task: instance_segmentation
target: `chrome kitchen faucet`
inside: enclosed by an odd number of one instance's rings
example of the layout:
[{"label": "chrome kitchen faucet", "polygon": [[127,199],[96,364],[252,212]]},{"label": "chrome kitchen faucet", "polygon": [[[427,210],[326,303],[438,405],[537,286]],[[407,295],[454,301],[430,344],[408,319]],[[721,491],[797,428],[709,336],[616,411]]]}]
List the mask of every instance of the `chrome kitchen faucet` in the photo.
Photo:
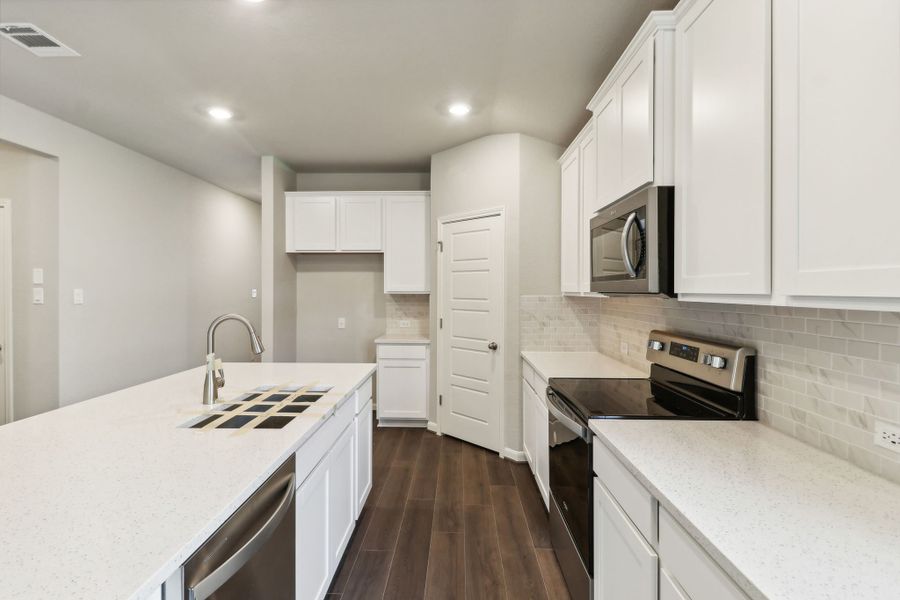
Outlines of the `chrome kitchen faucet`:
[{"label": "chrome kitchen faucet", "polygon": [[224,369],[216,367],[215,348],[215,332],[219,325],[226,321],[233,320],[240,322],[246,327],[249,332],[252,352],[257,356],[261,355],[265,349],[251,322],[246,318],[237,314],[232,313],[222,315],[213,320],[208,330],[207,337],[207,357],[203,396],[203,404],[212,405],[218,400],[218,389],[224,386]]}]

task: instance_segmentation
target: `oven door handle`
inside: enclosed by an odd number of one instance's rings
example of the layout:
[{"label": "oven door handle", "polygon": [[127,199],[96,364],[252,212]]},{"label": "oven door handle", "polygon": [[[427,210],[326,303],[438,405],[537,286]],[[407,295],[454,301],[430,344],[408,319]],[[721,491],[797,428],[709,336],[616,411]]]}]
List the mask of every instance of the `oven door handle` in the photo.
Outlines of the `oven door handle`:
[{"label": "oven door handle", "polygon": [[621,239],[621,250],[625,269],[632,278],[637,278],[637,273],[636,267],[632,262],[629,246],[630,244],[631,230],[638,216],[636,212],[632,212],[628,217],[624,226],[623,233]]},{"label": "oven door handle", "polygon": [[211,596],[246,564],[272,536],[286,515],[294,498],[296,475],[292,472],[284,483],[284,492],[276,508],[258,531],[239,549],[206,577],[188,589],[188,600],[205,600]]},{"label": "oven door handle", "polygon": [[561,402],[551,388],[548,388],[546,394],[548,402],[548,409],[551,414],[568,429],[574,433],[580,438],[585,441],[590,441],[590,433],[588,428],[578,422],[566,413],[567,409],[559,403]]}]

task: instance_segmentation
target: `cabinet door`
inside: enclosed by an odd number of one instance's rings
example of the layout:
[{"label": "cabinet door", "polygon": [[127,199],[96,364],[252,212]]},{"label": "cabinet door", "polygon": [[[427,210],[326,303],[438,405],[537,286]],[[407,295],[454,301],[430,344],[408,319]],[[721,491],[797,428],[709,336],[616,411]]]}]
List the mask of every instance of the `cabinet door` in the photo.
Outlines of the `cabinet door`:
[{"label": "cabinet door", "polygon": [[660,578],[659,583],[660,587],[659,600],[691,600],[681,589],[671,576],[664,568],[660,568]]},{"label": "cabinet door", "polygon": [[580,194],[580,178],[579,174],[580,162],[578,151],[576,150],[561,164],[561,246],[560,250],[561,264],[561,292],[566,293],[576,293],[580,291],[579,286],[580,269],[579,265],[581,252],[579,234],[581,221]]},{"label": "cabinet door", "polygon": [[377,384],[378,388],[377,401],[378,418],[399,419],[426,419],[427,373],[427,365],[426,361],[414,359],[393,359],[385,358],[378,360],[377,373]]},{"label": "cabinet door", "polygon": [[653,130],[654,100],[654,38],[650,37],[624,70],[617,85],[620,103],[621,135],[621,179],[619,197],[623,197],[644,185],[653,182],[654,164],[654,134]]},{"label": "cabinet door", "polygon": [[355,475],[354,470],[354,429],[351,423],[343,432],[325,459],[328,463],[329,497],[328,526],[329,576],[334,573],[347,546],[354,528],[356,511],[356,500],[354,492]]},{"label": "cabinet door", "polygon": [[895,0],[777,0],[774,4],[774,186],[776,241],[776,277],[787,295],[808,296],[900,297],[900,245],[896,242],[900,211],[894,180],[900,160],[900,4]]},{"label": "cabinet door", "polygon": [[295,515],[296,539],[295,553],[296,557],[296,597],[311,600],[321,600],[325,595],[331,578],[328,523],[330,507],[329,500],[327,456],[299,487],[296,494],[296,511]]},{"label": "cabinet door", "polygon": [[382,231],[383,227],[382,208],[382,201],[380,197],[364,196],[350,196],[339,198],[340,225],[339,231],[340,241],[340,250],[362,252],[377,252],[382,250]]},{"label": "cabinet door", "polygon": [[[541,399],[534,392],[535,420],[535,445],[536,479],[544,501],[545,507],[549,509],[549,430],[549,415],[547,407]],[[541,394],[545,393],[542,389]]]},{"label": "cabinet door", "polygon": [[358,518],[372,488],[372,454],[373,450],[372,427],[372,405],[369,401],[355,418],[354,422],[355,434],[354,438],[355,448],[355,461],[354,465],[355,477],[355,517]]},{"label": "cabinet door", "polygon": [[522,393],[521,392],[523,422],[522,426],[523,438],[523,450],[532,473],[535,473],[534,453],[533,452],[536,437],[535,424],[535,413],[533,405],[532,391],[530,386],[525,379],[522,379],[521,385]]},{"label": "cabinet door", "polygon": [[619,106],[618,90],[614,87],[600,103],[597,108],[595,113],[597,144],[597,210],[602,209],[618,199],[622,185],[621,174],[621,122]]},{"label": "cabinet door", "polygon": [[430,278],[429,265],[432,257],[430,239],[430,204],[427,196],[400,196],[385,198],[385,246],[384,269],[384,293],[428,293],[430,289]]},{"label": "cabinet door", "polygon": [[595,478],[594,485],[594,600],[657,600],[658,556],[599,481]]},{"label": "cabinet door", "polygon": [[770,254],[771,240],[770,156],[771,0],[700,0],[683,15],[676,26],[676,55],[678,63],[676,85],[676,182],[677,196],[675,245],[676,291],[682,293],[733,294],[769,294],[771,290]]},{"label": "cabinet door", "polygon": [[291,229],[287,236],[293,243],[289,249],[293,251],[306,251],[321,252],[337,250],[337,220],[336,199],[332,197],[291,197],[287,200],[291,205],[291,218],[288,225]]},{"label": "cabinet door", "polygon": [[590,292],[591,275],[590,252],[590,220],[595,211],[599,209],[597,182],[597,170],[598,166],[597,149],[596,124],[592,122],[592,126],[589,133],[581,140],[579,154],[581,164],[580,169],[580,203],[578,219],[578,235],[577,240],[579,255],[578,292]]}]

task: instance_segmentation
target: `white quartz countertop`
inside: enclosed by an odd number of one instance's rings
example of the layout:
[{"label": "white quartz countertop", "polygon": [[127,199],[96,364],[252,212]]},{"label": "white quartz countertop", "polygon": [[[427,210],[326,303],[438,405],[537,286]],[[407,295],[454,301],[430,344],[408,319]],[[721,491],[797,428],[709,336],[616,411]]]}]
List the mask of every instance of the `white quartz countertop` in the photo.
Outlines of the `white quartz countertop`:
[{"label": "white quartz countertop", "polygon": [[672,515],[752,598],[776,600],[830,599],[841,600],[897,598],[900,590],[900,487],[757,422],[631,421],[593,421],[591,428]]},{"label": "white quartz countertop", "polygon": [[648,373],[634,368],[608,356],[597,352],[564,352],[522,351],[521,356],[546,380],[555,377],[600,378],[646,378]]},{"label": "white quartz countertop", "polygon": [[400,344],[423,345],[430,344],[430,340],[427,336],[412,334],[387,334],[375,339],[375,344]]},{"label": "white quartz countertop", "polygon": [[201,403],[204,369],[200,367],[0,427],[0,597],[4,600],[45,598],[88,599],[141,599],[155,591],[321,424],[374,370],[374,364],[225,364],[226,384],[219,396],[226,401],[263,384],[329,384],[333,389],[282,429],[254,430],[197,430],[177,427],[207,410]]}]

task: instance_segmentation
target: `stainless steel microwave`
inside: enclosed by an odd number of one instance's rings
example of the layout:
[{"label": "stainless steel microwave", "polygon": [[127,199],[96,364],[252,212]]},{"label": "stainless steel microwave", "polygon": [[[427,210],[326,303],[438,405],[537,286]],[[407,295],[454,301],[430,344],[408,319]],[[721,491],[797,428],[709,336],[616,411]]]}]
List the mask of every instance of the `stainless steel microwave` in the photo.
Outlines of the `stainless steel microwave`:
[{"label": "stainless steel microwave", "polygon": [[650,187],[618,201],[597,213],[590,221],[591,291],[606,294],[649,294],[674,296],[674,187]]}]

